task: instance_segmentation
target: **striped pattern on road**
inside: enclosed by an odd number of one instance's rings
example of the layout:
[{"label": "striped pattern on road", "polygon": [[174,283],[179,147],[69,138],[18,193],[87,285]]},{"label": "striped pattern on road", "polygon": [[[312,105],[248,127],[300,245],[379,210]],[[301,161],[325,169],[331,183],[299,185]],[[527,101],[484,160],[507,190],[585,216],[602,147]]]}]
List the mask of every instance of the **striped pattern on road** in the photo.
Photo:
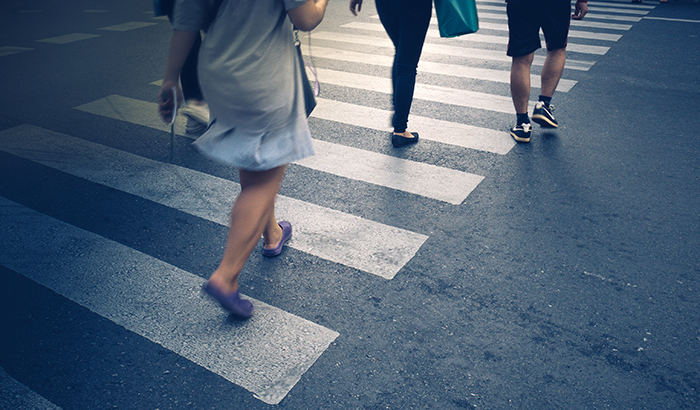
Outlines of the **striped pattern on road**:
[{"label": "striped pattern on road", "polygon": [[476,175],[423,163],[406,160],[346,146],[315,140],[314,144],[316,155],[302,159],[296,163],[313,169],[361,181],[395,189],[458,205],[463,202],[472,190],[483,180],[482,176]]},{"label": "striped pattern on road", "polygon": [[[465,124],[438,120],[432,118],[415,115],[410,115],[412,127],[420,130],[420,138],[426,140],[503,155],[507,154],[515,144],[514,140],[504,132]],[[343,102],[319,98],[311,117],[382,131],[386,131],[391,118],[392,112]]]},{"label": "striped pattern on road", "polygon": [[98,235],[77,228],[0,197],[0,229],[3,233],[0,237],[0,264],[5,266],[106,318],[158,344],[248,390],[265,403],[278,404],[302,376],[339,335],[334,331],[251,298],[257,313],[245,322],[227,321],[227,314],[201,292],[202,278]]},{"label": "striped pattern on road", "polygon": [[100,28],[98,30],[115,31],[120,31],[118,32],[128,31],[155,25],[159,23],[144,22],[140,22],[136,21],[135,22],[131,22]]},{"label": "striped pattern on road", "polygon": [[[151,160],[101,145],[29,125],[22,125],[0,133],[0,149],[13,154],[90,181],[123,191],[228,227],[229,212],[234,199],[240,191],[240,184],[190,169]],[[286,245],[332,262],[338,263],[391,280],[405,264],[412,258],[428,237],[424,235],[389,226],[280,195],[277,202],[277,217],[291,221],[295,228],[294,237]]]},{"label": "striped pattern on road", "polygon": [[[485,93],[417,83],[415,87],[414,98],[429,101],[504,113],[512,114],[513,106],[510,96],[501,96]],[[390,78],[383,78],[319,68],[316,72],[323,83],[345,87],[354,88],[388,94],[392,93]],[[534,106],[535,101],[529,103]]]},{"label": "striped pattern on road", "polygon": [[[588,8],[588,13],[585,17],[594,16],[603,16],[607,18],[614,19],[617,17],[624,21],[626,16],[620,16],[613,14],[598,14],[597,12],[630,14],[643,15],[648,14],[648,11],[635,8],[634,9],[630,8],[625,9],[623,8],[601,7],[591,5]],[[477,6],[477,10],[501,11],[506,12],[506,6],[500,5],[489,5],[479,2]]]},{"label": "striped pattern on road", "polygon": [[[467,67],[463,65],[449,64],[426,61],[420,61],[419,66],[421,72],[495,82],[509,84],[510,82],[510,70],[498,70],[475,67]],[[314,57],[322,58],[354,63],[376,65],[390,67],[393,65],[393,56],[386,56],[374,54],[370,54],[325,47],[315,46],[310,50],[308,46],[303,45],[303,53],[307,55],[313,52]],[[560,79],[557,89],[558,92],[567,92],[572,89],[576,82],[575,80]],[[541,88],[540,80],[540,76],[532,74],[531,79],[532,88]]]},{"label": "striped pattern on road", "polygon": [[58,44],[66,44],[78,41],[99,37],[100,35],[93,34],[79,33],[70,34],[54,37],[38,40],[35,41],[40,42]]},{"label": "striped pattern on road", "polygon": [[[401,159],[394,157],[352,148],[341,145],[315,140],[316,155],[294,163],[299,165],[340,176],[404,191],[429,198],[454,204],[460,204],[483,178],[472,174]],[[161,129],[163,125],[156,114],[157,108],[155,103],[141,102],[118,96],[111,96],[76,108],[94,114]],[[354,158],[350,164],[343,158]],[[405,176],[411,174],[411,179]]]},{"label": "striped pattern on road", "polygon": [[[466,42],[470,42],[485,43],[503,45],[507,45],[508,40],[508,36],[502,36],[478,34],[470,34],[464,36],[452,38],[455,43]],[[568,42],[567,46],[567,50],[574,52],[586,54],[603,55],[609,50],[609,47],[589,45],[577,44]],[[384,31],[383,25],[376,23],[352,22],[342,25],[341,27],[353,29],[380,32]],[[435,28],[430,28],[427,33],[427,37],[432,38],[440,38],[439,31]]]},{"label": "striped pattern on road", "polygon": [[[422,56],[431,55],[438,55],[456,57],[462,57],[470,59],[485,60],[511,63],[511,58],[506,55],[505,50],[492,50],[432,43],[425,43],[422,52]],[[390,49],[393,53],[394,46],[390,39],[384,37],[368,36],[344,33],[328,32],[320,31],[322,32],[313,32],[312,37],[314,41],[321,40],[363,45]],[[587,71],[593,66],[595,62],[571,59],[567,59],[565,68],[574,70]],[[533,64],[541,66],[544,62],[544,57],[536,55]],[[311,56],[315,56],[315,46],[310,49]],[[424,58],[419,63],[422,69],[423,60],[428,60]]]},{"label": "striped pattern on road", "polygon": [[14,54],[33,50],[33,48],[22,47],[14,46],[0,46],[0,57],[1,57]]},{"label": "striped pattern on road", "polygon": [[[597,28],[600,29],[623,30],[627,30],[631,29],[632,25],[628,24],[599,22],[593,21],[591,22],[587,15],[584,20],[571,20],[570,23],[571,27]],[[479,18],[482,18],[498,20],[508,20],[504,10],[504,14],[494,13],[479,13]]]}]

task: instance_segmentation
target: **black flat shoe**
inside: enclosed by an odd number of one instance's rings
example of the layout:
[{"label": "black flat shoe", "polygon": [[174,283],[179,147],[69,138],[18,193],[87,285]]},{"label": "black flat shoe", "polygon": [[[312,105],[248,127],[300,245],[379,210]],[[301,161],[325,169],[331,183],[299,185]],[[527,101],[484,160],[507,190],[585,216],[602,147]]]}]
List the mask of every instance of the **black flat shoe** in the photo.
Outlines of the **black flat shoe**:
[{"label": "black flat shoe", "polygon": [[410,133],[415,137],[411,138],[408,138],[400,135],[394,134],[392,134],[392,145],[395,147],[402,147],[408,145],[413,144],[418,142],[419,134],[414,132]]}]

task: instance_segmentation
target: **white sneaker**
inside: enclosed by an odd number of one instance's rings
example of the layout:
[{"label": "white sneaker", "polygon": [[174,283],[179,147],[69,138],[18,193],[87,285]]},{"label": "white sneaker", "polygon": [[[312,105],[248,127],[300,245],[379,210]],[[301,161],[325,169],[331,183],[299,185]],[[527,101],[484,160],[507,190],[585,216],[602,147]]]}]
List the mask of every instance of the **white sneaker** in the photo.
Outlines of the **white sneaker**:
[{"label": "white sneaker", "polygon": [[187,103],[180,108],[180,113],[181,113],[191,119],[198,122],[206,127],[209,122],[209,110],[207,104],[198,105],[190,103]]},{"label": "white sneaker", "polygon": [[190,117],[187,117],[186,128],[186,133],[195,134],[197,134],[202,132],[207,129],[207,125],[203,124],[196,120]]}]

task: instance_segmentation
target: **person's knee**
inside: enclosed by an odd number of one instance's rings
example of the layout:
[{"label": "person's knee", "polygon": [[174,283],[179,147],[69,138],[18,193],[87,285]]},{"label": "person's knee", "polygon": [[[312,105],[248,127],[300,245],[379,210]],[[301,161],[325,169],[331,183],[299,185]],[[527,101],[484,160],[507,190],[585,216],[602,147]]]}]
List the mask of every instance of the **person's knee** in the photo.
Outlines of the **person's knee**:
[{"label": "person's knee", "polygon": [[532,53],[527,55],[523,56],[512,57],[512,63],[513,67],[529,70],[531,66],[534,59],[534,53]]},{"label": "person's knee", "polygon": [[417,65],[412,62],[405,62],[407,63],[397,61],[396,68],[396,74],[401,77],[410,76],[415,77],[417,74]]},{"label": "person's knee", "polygon": [[565,57],[566,53],[566,49],[565,47],[561,47],[561,48],[552,49],[552,50],[547,49],[547,56],[549,57],[553,57],[558,58]]}]

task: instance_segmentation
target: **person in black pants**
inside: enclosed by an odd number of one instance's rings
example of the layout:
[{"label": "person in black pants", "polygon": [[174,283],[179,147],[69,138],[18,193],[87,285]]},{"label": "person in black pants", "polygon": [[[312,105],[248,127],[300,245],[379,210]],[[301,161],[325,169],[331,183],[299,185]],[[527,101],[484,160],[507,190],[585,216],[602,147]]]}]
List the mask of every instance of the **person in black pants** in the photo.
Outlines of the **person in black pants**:
[{"label": "person in black pants", "polygon": [[[416,143],[418,139],[418,133],[407,131],[408,116],[410,111],[414,92],[418,61],[419,61],[432,13],[432,0],[376,0],[376,6],[381,22],[395,47],[395,56],[392,71],[393,99],[394,111],[392,122],[394,130],[392,137],[392,143],[394,147],[398,147]],[[355,16],[361,9],[363,0],[350,0],[350,10]]]}]

